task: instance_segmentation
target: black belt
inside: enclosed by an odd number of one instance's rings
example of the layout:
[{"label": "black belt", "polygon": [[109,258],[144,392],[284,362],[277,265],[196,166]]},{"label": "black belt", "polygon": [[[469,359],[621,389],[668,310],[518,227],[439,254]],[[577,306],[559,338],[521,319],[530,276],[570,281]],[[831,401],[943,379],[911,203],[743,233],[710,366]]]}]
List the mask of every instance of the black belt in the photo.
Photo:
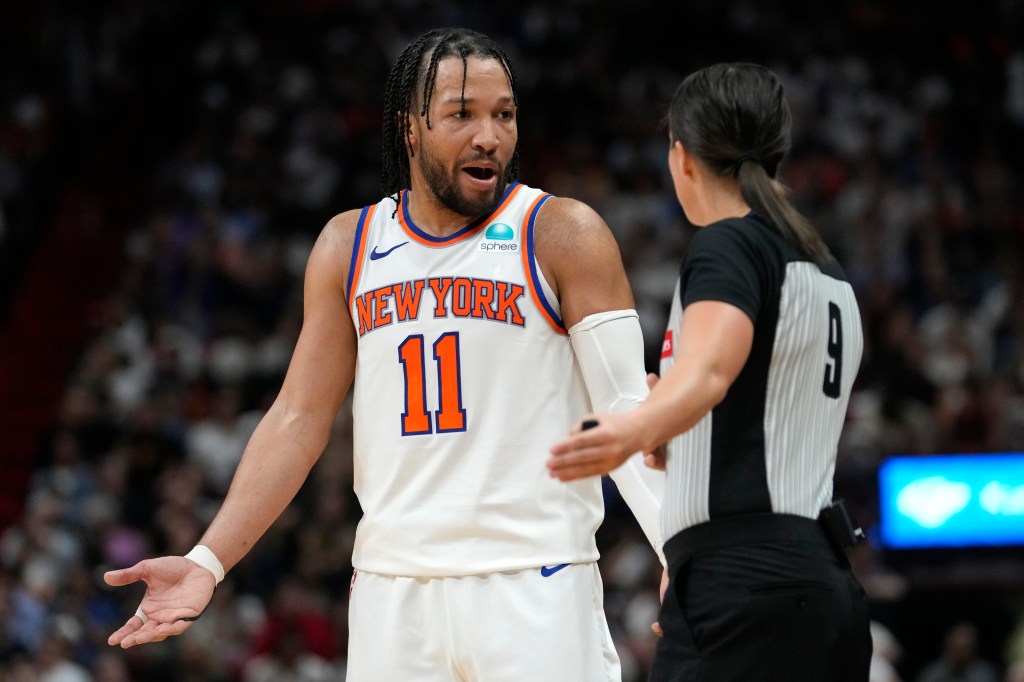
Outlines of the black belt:
[{"label": "black belt", "polygon": [[665,542],[664,551],[672,575],[694,555],[738,545],[767,543],[778,544],[795,543],[817,545],[827,553],[833,553],[846,564],[845,550],[863,539],[863,534],[851,521],[840,501],[822,511],[817,520],[792,514],[772,513],[736,515],[719,518],[684,529]]}]

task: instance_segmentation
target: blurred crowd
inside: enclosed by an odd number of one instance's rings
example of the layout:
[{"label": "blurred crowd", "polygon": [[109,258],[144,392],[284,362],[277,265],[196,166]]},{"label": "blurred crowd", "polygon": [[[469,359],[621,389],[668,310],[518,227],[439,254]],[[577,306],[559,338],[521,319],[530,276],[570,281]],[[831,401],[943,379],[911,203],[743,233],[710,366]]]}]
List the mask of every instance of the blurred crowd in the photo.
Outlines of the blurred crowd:
[{"label": "blurred crowd", "polygon": [[[184,637],[126,651],[107,648],[106,639],[135,609],[141,590],[104,588],[101,573],[158,553],[186,553],[215,513],[250,434],[278,389],[301,323],[302,272],[313,241],[331,215],[379,199],[381,103],[388,69],[408,40],[431,26],[455,24],[477,27],[501,42],[518,68],[523,182],[588,202],[605,218],[619,240],[643,324],[649,369],[655,370],[673,282],[691,231],[676,203],[666,169],[667,139],[660,121],[673,90],[687,70],[722,60],[759,60],[782,76],[795,118],[794,145],[781,177],[844,265],[861,301],[867,344],[838,461],[837,488],[868,528],[877,520],[874,472],[888,454],[1024,451],[1024,6],[1018,2],[974,2],[969,17],[918,2],[785,3],[771,10],[752,2],[692,2],[671,20],[654,1],[530,0],[516,5],[398,0],[132,3],[112,1],[0,12],[11,36],[25,26],[38,32],[0,48],[5,62],[20,56],[29,73],[4,68],[0,107],[0,246],[30,242],[52,179],[86,168],[90,188],[131,185],[139,211],[105,246],[124,252],[120,284],[95,307],[91,336],[78,352],[18,519],[0,534],[0,680],[305,681],[344,679],[351,544],[360,509],[352,491],[350,413],[341,409],[330,444],[294,503],[218,589],[208,610]],[[915,586],[871,546],[857,550],[855,565],[880,616],[876,629],[877,680],[1024,680],[1024,584],[1007,591],[999,631],[980,623],[936,622],[943,635],[915,640],[892,615]],[[608,617],[628,681],[643,679],[653,651],[660,568],[612,483],[606,484],[607,520],[599,533]],[[983,656],[988,677],[927,677],[943,656],[947,627],[950,639],[968,630],[968,658]],[[102,142],[103,158],[90,157],[89,140]]]}]

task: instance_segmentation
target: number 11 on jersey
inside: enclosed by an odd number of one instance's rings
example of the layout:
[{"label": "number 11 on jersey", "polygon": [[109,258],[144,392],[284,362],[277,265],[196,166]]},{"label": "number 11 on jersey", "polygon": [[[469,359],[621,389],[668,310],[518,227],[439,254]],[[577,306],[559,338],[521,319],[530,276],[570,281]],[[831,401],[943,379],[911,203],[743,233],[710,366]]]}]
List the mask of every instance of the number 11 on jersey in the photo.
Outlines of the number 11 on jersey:
[{"label": "number 11 on jersey", "polygon": [[405,410],[401,416],[402,436],[419,435],[434,433],[436,424],[436,434],[466,431],[466,412],[462,405],[461,384],[461,372],[458,331],[443,333],[434,343],[432,349],[437,371],[437,410],[433,412],[433,420],[427,406],[426,360],[423,334],[409,335],[398,347],[399,361],[403,367],[405,395]]}]

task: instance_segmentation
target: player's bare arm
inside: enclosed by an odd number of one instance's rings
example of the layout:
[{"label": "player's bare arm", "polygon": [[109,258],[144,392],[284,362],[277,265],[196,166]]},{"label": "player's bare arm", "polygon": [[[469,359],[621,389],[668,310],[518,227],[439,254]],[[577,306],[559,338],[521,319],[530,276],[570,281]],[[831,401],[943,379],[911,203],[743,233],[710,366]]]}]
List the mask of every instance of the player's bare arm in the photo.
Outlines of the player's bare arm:
[{"label": "player's bare arm", "polygon": [[634,301],[616,240],[603,219],[588,205],[570,198],[552,197],[541,207],[535,228],[535,248],[538,261],[547,282],[554,290],[560,304],[562,321],[568,329],[588,315],[605,311],[633,309]]},{"label": "player's bare arm", "polygon": [[[304,285],[304,322],[281,391],[249,441],[221,509],[199,543],[211,550],[226,571],[243,557],[291,501],[327,444],[334,418],[353,380],[356,348],[355,335],[345,299],[345,282],[358,211],[338,215],[324,228],[309,257]],[[216,582],[211,571],[183,557],[163,557],[143,561],[130,568],[106,573],[105,580],[113,586],[145,581],[147,589],[138,613],[108,639],[108,643],[125,648],[183,633],[201,613],[212,597]]]},{"label": "player's bare arm", "polygon": [[358,211],[349,211],[331,220],[321,233],[309,257],[304,286],[303,325],[280,393],[258,427],[245,451],[222,508],[203,538],[202,543],[212,549],[227,570],[240,560],[291,500],[326,446],[336,414],[352,382],[356,355],[356,340],[345,296],[345,284]]},{"label": "player's bare arm", "polygon": [[[535,229],[536,254],[545,278],[558,295],[562,320],[569,331],[572,345],[589,393],[594,410],[613,413],[632,409],[646,398],[649,388],[643,360],[643,338],[630,287],[615,238],[602,218],[590,206],[571,199],[551,198],[541,209]],[[658,519],[664,480],[660,473],[649,470],[643,464],[643,456],[632,450],[605,461],[601,470],[594,474],[611,474],[619,490],[660,558],[662,541]]]}]

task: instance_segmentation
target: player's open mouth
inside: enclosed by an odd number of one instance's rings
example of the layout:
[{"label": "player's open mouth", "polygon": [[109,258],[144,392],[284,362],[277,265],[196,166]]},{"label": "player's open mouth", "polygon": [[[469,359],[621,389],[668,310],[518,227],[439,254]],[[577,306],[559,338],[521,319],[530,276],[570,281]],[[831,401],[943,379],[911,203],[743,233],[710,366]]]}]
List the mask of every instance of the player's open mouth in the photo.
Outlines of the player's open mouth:
[{"label": "player's open mouth", "polygon": [[497,171],[493,168],[468,166],[461,169],[475,179],[485,181],[489,181],[495,177]]}]

